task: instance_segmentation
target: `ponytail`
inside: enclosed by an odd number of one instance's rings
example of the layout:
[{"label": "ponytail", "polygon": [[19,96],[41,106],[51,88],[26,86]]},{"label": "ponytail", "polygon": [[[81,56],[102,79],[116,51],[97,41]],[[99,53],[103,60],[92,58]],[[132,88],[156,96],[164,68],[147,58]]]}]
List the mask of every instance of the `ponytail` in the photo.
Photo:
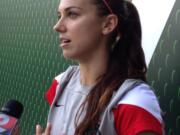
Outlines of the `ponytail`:
[{"label": "ponytail", "polygon": [[[118,13],[118,15],[120,22],[117,28],[118,33],[120,33],[120,39],[116,44],[114,48],[111,53],[111,57],[110,62],[113,61],[118,62],[118,61],[122,62],[120,66],[120,63],[119,66],[123,67],[124,64],[125,66],[124,68],[128,69],[127,73],[127,77],[130,78],[134,78],[141,79],[144,81],[146,81],[146,79],[145,75],[147,71],[144,54],[141,44],[142,36],[141,25],[140,20],[137,9],[136,8],[132,3],[128,1],[124,1],[123,10],[120,10],[123,12]],[[116,59],[118,58],[119,60]]]},{"label": "ponytail", "polygon": [[[85,116],[82,121],[78,124],[78,118],[77,116],[75,122],[76,128],[75,135],[84,135],[90,129],[97,129],[97,124],[101,115],[103,111],[109,103],[114,91],[118,90],[118,89],[125,80],[129,78],[140,79],[146,81],[146,77],[145,76],[147,68],[146,67],[144,55],[143,50],[141,46],[141,26],[139,16],[136,8],[131,2],[122,0],[109,0],[108,3],[112,9],[113,13],[118,16],[119,22],[117,28],[113,33],[108,43],[110,56],[108,65],[106,73],[100,77],[100,80],[93,89],[89,93],[80,110],[85,112]],[[109,14],[109,11],[102,1],[103,0],[92,0],[97,6],[99,13],[101,16]]]}]

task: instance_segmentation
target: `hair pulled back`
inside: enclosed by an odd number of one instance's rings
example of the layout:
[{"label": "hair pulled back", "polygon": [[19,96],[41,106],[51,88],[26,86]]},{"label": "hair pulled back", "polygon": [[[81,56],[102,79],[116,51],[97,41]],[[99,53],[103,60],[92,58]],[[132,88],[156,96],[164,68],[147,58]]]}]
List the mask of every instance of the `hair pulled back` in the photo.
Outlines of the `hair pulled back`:
[{"label": "hair pulled back", "polygon": [[[141,26],[139,17],[138,12],[135,6],[131,2],[123,0],[106,0],[108,4],[111,8],[113,12],[118,18],[118,25],[116,29],[112,32],[108,43],[109,51],[109,61],[106,73],[100,77],[100,79],[95,86],[88,95],[81,107],[81,115],[84,110],[85,115],[82,121],[78,122],[79,118],[79,112],[76,116],[76,128],[75,135],[84,135],[90,129],[95,129],[102,113],[108,104],[114,92],[118,90],[122,83],[127,79],[140,79],[146,82],[146,73],[147,69],[144,55],[143,50],[141,44],[141,36],[142,38],[141,30]],[[110,12],[102,0],[91,0],[97,7],[99,16],[105,16],[111,13]],[[116,40],[119,35],[120,39]]]}]

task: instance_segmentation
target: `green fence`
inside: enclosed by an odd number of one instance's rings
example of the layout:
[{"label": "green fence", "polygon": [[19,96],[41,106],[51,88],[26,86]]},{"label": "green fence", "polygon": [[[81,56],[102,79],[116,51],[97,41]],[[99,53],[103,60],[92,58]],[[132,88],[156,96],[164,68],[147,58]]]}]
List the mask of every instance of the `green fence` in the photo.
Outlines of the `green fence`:
[{"label": "green fence", "polygon": [[[16,99],[23,103],[25,108],[21,121],[21,129],[22,135],[30,135],[34,134],[36,122],[45,125],[48,111],[48,106],[44,100],[44,93],[50,85],[53,78],[67,67],[70,62],[65,61],[62,56],[61,50],[59,48],[59,43],[57,33],[53,32],[53,26],[57,20],[56,10],[59,0],[39,0],[35,1],[31,0],[1,0],[0,3],[0,106],[1,106],[10,99]],[[166,124],[166,130],[168,135],[180,135],[180,65],[180,22],[180,1],[176,1],[175,6],[170,16],[160,40],[154,54],[149,67],[148,76],[149,82],[155,89],[160,101],[161,106],[165,113],[164,119]]]},{"label": "green fence", "polygon": [[59,44],[57,33],[52,30],[53,26],[57,20],[57,7],[60,0],[36,0],[38,1],[30,0],[0,0],[0,106],[1,106],[10,99],[16,99],[20,101],[24,104],[24,112],[21,121],[21,125],[22,135],[32,135],[35,131],[35,126],[37,122],[44,125],[47,118],[48,109],[48,105],[44,102],[44,93],[50,85],[53,78],[67,67],[68,63],[64,60],[60,53]]},{"label": "green fence", "polygon": [[149,81],[153,87],[154,87],[159,98],[160,103],[162,108],[164,112],[164,117],[167,135],[180,135],[180,1],[176,0],[175,6],[174,7],[171,13],[167,23],[159,41],[159,42],[152,59],[150,65],[149,64],[148,77]]}]

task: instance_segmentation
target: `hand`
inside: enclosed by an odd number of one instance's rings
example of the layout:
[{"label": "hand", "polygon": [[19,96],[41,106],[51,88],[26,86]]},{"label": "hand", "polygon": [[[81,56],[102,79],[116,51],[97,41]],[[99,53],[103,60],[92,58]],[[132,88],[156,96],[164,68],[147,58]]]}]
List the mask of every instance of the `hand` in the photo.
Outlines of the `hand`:
[{"label": "hand", "polygon": [[49,122],[47,125],[44,133],[42,133],[42,127],[40,125],[36,125],[36,135],[50,135],[51,129],[51,124]]}]

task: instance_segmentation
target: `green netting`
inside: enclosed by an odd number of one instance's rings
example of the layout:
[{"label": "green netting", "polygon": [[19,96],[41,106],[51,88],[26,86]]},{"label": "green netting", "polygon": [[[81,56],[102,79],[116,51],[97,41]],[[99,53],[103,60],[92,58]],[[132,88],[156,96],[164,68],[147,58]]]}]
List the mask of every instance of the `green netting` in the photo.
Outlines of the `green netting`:
[{"label": "green netting", "polygon": [[50,85],[53,78],[67,67],[69,63],[63,59],[61,52],[59,48],[59,41],[57,34],[52,30],[53,26],[57,20],[57,11],[56,11],[59,1],[60,0],[39,0],[35,1],[31,0],[1,0],[0,3],[0,106],[1,106],[10,99],[16,99],[20,101],[24,104],[25,109],[21,121],[21,125],[22,135],[32,135],[35,131],[35,127],[36,123],[45,124],[47,119],[48,107],[44,100],[44,93]]},{"label": "green netting", "polygon": [[[35,127],[36,123],[45,124],[46,122],[48,110],[48,106],[44,101],[44,93],[50,85],[53,78],[67,67],[71,63],[64,60],[58,45],[59,43],[57,33],[53,32],[52,28],[56,21],[56,10],[59,0],[40,0],[36,1],[30,0],[1,0],[0,3],[0,106],[1,106],[10,99],[16,99],[20,101],[24,104],[25,110],[21,120],[21,127],[22,135],[30,135],[34,134]],[[180,64],[179,60],[180,56],[180,14],[180,1],[176,1],[175,6],[170,16],[152,59],[149,67],[148,76],[149,81],[155,89],[160,101],[161,106],[166,113],[165,118],[167,135],[180,135],[180,111],[179,107],[180,103]]]},{"label": "green netting", "polygon": [[180,52],[180,1],[177,0],[169,18],[159,42],[152,59],[149,67],[148,74],[148,78],[152,86],[154,87],[159,98],[160,103],[163,110],[165,114],[164,115],[166,130],[167,135],[179,135],[180,133]]}]

